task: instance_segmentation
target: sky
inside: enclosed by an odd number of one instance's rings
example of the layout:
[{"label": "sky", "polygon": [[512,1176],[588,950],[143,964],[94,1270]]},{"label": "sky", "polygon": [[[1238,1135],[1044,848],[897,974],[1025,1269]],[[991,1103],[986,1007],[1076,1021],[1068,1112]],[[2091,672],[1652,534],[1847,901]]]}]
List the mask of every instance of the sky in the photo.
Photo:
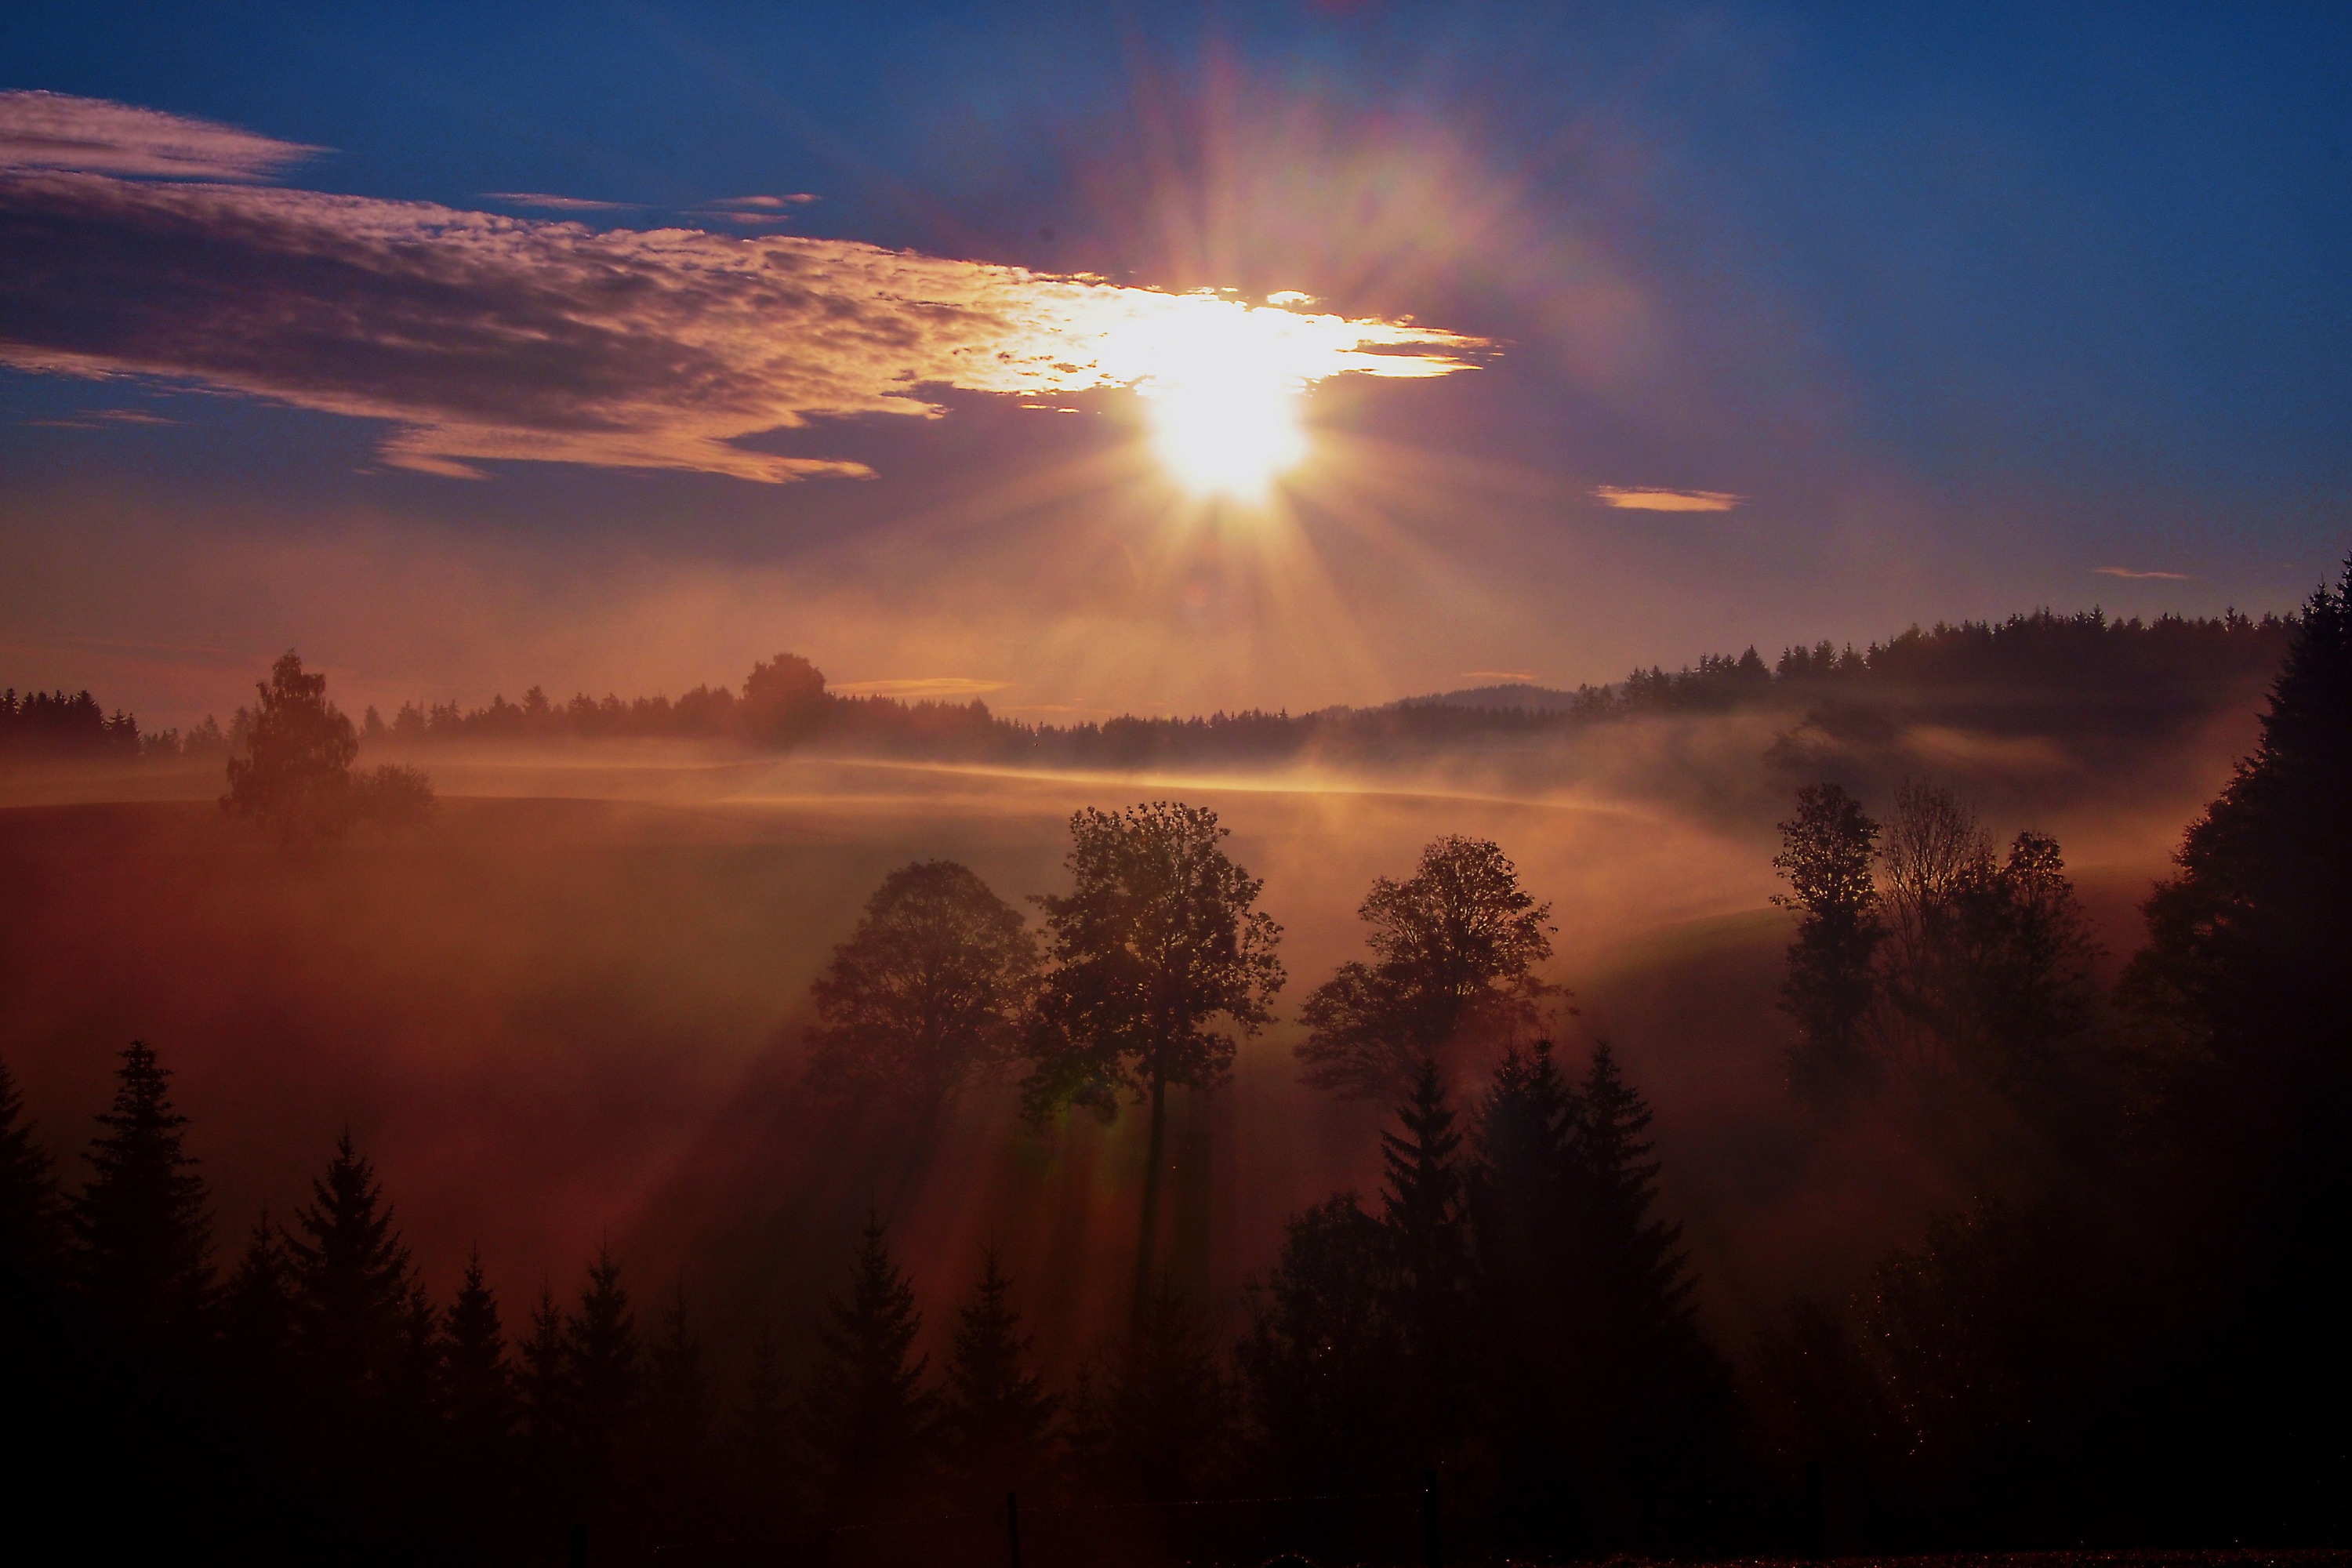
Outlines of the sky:
[{"label": "sky", "polygon": [[725,684],[784,648],[855,689],[971,695],[1029,720],[1372,701],[1507,678],[1571,685],[1650,664],[2050,606],[2134,615],[2291,609],[2352,545],[2352,11],[2325,6],[1822,5],[162,6],[14,6],[0,67],[0,685],[83,687],[159,724],[226,711],[278,650],[298,647],[347,705]]}]

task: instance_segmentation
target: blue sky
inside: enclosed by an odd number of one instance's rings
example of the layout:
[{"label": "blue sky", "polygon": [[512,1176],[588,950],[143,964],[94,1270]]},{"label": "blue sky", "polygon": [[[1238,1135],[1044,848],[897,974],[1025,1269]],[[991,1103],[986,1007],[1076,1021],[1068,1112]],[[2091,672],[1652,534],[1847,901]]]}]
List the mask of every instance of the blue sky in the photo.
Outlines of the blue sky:
[{"label": "blue sky", "polygon": [[[277,174],[287,189],[514,214],[484,193],[540,193],[633,205],[572,215],[600,228],[729,227],[713,201],[807,193],[772,231],[1160,289],[1303,289],[1348,318],[1405,317],[1494,342],[1476,371],[1425,383],[1325,382],[1309,400],[1332,446],[1370,454],[1275,541],[1168,523],[1165,509],[1045,481],[1055,467],[1112,461],[1135,427],[1121,392],[1089,392],[1062,423],[983,391],[942,394],[940,418],[842,416],[742,444],[874,470],[785,485],[586,462],[489,461],[469,480],[375,462],[384,422],[190,379],[0,372],[0,501],[20,570],[0,605],[15,682],[71,680],[176,715],[262,651],[297,640],[356,689],[477,700],[531,679],[634,689],[730,679],[777,645],[807,651],[837,678],[1002,680],[1005,705],[1047,710],[1371,700],[1499,668],[1569,682],[1721,647],[1877,635],[1917,620],[2099,603],[2125,613],[2291,605],[2352,542],[2351,12],[2322,6],[998,7],[161,7],[20,6],[0,41],[0,84],[164,111],[333,151]],[[1722,514],[1634,512],[1592,504],[1595,486],[1670,487],[1743,497]],[[77,305],[20,287],[0,310],[0,331],[69,332]]]}]

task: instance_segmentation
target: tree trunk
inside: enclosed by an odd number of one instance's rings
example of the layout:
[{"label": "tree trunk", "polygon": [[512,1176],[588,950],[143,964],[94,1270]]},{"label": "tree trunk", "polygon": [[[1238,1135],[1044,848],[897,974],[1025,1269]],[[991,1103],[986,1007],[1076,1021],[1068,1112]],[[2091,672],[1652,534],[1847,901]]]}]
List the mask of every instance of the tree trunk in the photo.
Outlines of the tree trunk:
[{"label": "tree trunk", "polygon": [[1165,1133],[1165,1081],[1155,1079],[1152,1087],[1148,1162],[1143,1191],[1132,1314],[1134,1323],[1139,1328],[1150,1298]]}]

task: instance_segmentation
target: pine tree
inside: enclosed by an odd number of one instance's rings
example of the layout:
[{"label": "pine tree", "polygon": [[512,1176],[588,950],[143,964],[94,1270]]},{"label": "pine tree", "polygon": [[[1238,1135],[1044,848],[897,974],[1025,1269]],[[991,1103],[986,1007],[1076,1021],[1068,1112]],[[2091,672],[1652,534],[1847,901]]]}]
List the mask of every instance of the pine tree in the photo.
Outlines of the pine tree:
[{"label": "pine tree", "polygon": [[412,1266],[370,1163],[359,1154],[346,1128],[323,1174],[311,1182],[311,1201],[299,1211],[286,1241],[293,1272],[293,1336],[307,1390],[330,1424],[348,1423],[360,1405],[391,1399],[406,1380],[403,1371],[415,1338]]},{"label": "pine tree", "polygon": [[488,1455],[504,1447],[513,1434],[519,1407],[514,1373],[509,1363],[498,1300],[486,1278],[478,1247],[470,1252],[458,1290],[446,1315],[442,1356],[443,1401],[454,1444],[472,1456]]},{"label": "pine tree", "polygon": [[840,1508],[912,1480],[926,1458],[935,1399],[921,1385],[929,1358],[909,1358],[921,1324],[910,1287],[889,1256],[879,1217],[870,1216],[856,1250],[851,1290],[846,1298],[831,1302],[822,1332],[823,1354],[805,1392],[803,1415],[804,1432],[828,1497]]},{"label": "pine tree", "polygon": [[1476,1158],[1465,1183],[1475,1251],[1479,1312],[1476,1371],[1498,1464],[1496,1510],[1501,1542],[1510,1551],[1555,1552],[1578,1545],[1576,1428],[1582,1413],[1581,1373],[1593,1351],[1580,1306],[1590,1288],[1588,1200],[1577,1144],[1584,1108],[1558,1068],[1549,1042],[1539,1042],[1530,1054],[1508,1054],[1495,1075],[1476,1121]]},{"label": "pine tree", "polygon": [[563,1321],[562,1340],[572,1433],[588,1480],[605,1474],[615,1451],[634,1435],[643,1398],[644,1354],[619,1266],[607,1248],[600,1247],[576,1310]]},{"label": "pine tree", "polygon": [[1201,1497],[1223,1481],[1232,1452],[1234,1394],[1200,1316],[1164,1278],[1118,1358],[1103,1398],[1103,1438],[1110,1484],[1120,1495],[1156,1501]]},{"label": "pine tree", "polygon": [[551,1468],[572,1430],[575,1392],[565,1346],[562,1315],[551,1288],[544,1287],[530,1314],[530,1332],[520,1346],[519,1402],[530,1447],[542,1469]]},{"label": "pine tree", "polygon": [[1465,1313],[1470,1276],[1460,1154],[1462,1141],[1438,1067],[1425,1058],[1417,1071],[1411,1096],[1397,1113],[1403,1131],[1382,1131],[1383,1223],[1390,1237],[1394,1309],[1408,1353],[1412,1440],[1423,1445],[1424,1461],[1433,1462],[1458,1432],[1463,1417],[1460,1382],[1468,1350]]},{"label": "pine tree", "polygon": [[1654,1215],[1661,1166],[1653,1157],[1651,1108],[1624,1079],[1609,1044],[1601,1042],[1577,1092],[1580,1109],[1576,1148],[1585,1223],[1580,1247],[1586,1274],[1576,1329],[1584,1365],[1574,1384],[1586,1426],[1578,1450],[1591,1510],[1586,1522],[1606,1545],[1687,1542],[1703,1524],[1705,1504],[1722,1461],[1731,1401],[1729,1373],[1696,1328],[1691,1300],[1695,1287],[1681,1244],[1682,1227]]},{"label": "pine tree", "polygon": [[970,1479],[985,1482],[982,1491],[989,1495],[1019,1489],[1042,1468],[1048,1433],[1060,1402],[1045,1389],[1042,1376],[1027,1365],[1031,1340],[1020,1332],[1020,1317],[1007,1300],[1010,1284],[992,1248],[984,1254],[982,1273],[972,1296],[962,1305],[946,1367],[941,1433],[948,1465]]},{"label": "pine tree", "polygon": [[709,1435],[710,1393],[701,1337],[694,1328],[682,1284],[662,1316],[660,1335],[650,1346],[646,1401],[646,1436],[656,1451],[669,1456],[694,1456],[702,1447]]},{"label": "pine tree", "polygon": [[123,1051],[113,1107],[97,1119],[104,1130],[88,1153],[94,1173],[69,1210],[72,1276],[93,1317],[128,1353],[144,1358],[187,1346],[197,1330],[211,1286],[210,1224],[205,1187],[182,1143],[186,1119],[174,1110],[168,1092],[169,1073],[146,1044],[134,1041]]},{"label": "pine tree", "polygon": [[248,1244],[226,1283],[222,1299],[222,1356],[228,1394],[233,1404],[267,1427],[282,1421],[291,1384],[292,1323],[291,1269],[282,1238],[264,1208],[250,1233]]},{"label": "pine tree", "polygon": [[36,1138],[34,1124],[24,1117],[21,1094],[4,1060],[0,1062],[0,1281],[34,1280],[48,1277],[56,1266],[61,1238],[57,1186],[51,1161]]},{"label": "pine tree", "polygon": [[791,1491],[792,1410],[788,1401],[789,1381],[783,1371],[781,1351],[772,1324],[763,1324],[754,1341],[751,1365],[745,1379],[743,1396],[731,1423],[739,1513],[760,1531],[777,1526],[793,1500]]}]

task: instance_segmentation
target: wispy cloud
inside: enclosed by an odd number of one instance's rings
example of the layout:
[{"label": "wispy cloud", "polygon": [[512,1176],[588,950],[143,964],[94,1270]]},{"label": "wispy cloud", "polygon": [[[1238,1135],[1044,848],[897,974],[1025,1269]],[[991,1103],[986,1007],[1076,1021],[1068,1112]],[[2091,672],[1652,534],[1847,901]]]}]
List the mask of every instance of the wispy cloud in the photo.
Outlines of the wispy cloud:
[{"label": "wispy cloud", "polygon": [[1458,679],[1485,680],[1499,683],[1530,683],[1536,679],[1532,673],[1524,671],[1475,670],[1460,672]]},{"label": "wispy cloud", "polygon": [[706,209],[774,213],[787,210],[792,207],[814,203],[819,197],[810,193],[792,193],[783,195],[754,195],[737,197],[717,199],[699,204],[700,207]]},{"label": "wispy cloud", "polygon": [[2140,570],[2116,566],[2105,566],[2093,569],[2095,574],[2130,580],[2192,581],[2190,574],[2158,570]]},{"label": "wispy cloud", "polygon": [[1607,506],[1619,509],[1685,512],[1718,512],[1730,510],[1748,499],[1736,493],[1667,489],[1602,486],[1593,488],[1592,496]]},{"label": "wispy cloud", "polygon": [[537,209],[555,211],[617,211],[640,210],[644,204],[632,204],[541,193],[518,192],[488,192],[482,194],[483,199]]},{"label": "wispy cloud", "polygon": [[378,449],[386,464],[455,477],[478,477],[478,460],[521,459],[711,472],[765,481],[868,472],[856,461],[750,453],[734,441],[829,415],[940,416],[927,387],[1041,397],[1147,382],[1205,341],[1232,341],[1301,384],[1345,374],[1411,378],[1459,371],[1481,341],[1410,324],[1265,308],[1208,294],[1176,295],[835,240],[663,230],[594,230],[582,224],[254,185],[153,183],[42,164],[0,170],[0,359],[22,368],[89,377],[143,374],[396,426]]},{"label": "wispy cloud", "polygon": [[845,682],[828,682],[828,690],[844,695],[886,697],[909,700],[961,700],[1008,689],[1012,682],[963,677],[931,677]]},{"label": "wispy cloud", "polygon": [[73,170],[142,177],[231,181],[264,181],[289,165],[328,150],[262,136],[226,124],[106,101],[37,90],[0,91],[0,169]]}]

